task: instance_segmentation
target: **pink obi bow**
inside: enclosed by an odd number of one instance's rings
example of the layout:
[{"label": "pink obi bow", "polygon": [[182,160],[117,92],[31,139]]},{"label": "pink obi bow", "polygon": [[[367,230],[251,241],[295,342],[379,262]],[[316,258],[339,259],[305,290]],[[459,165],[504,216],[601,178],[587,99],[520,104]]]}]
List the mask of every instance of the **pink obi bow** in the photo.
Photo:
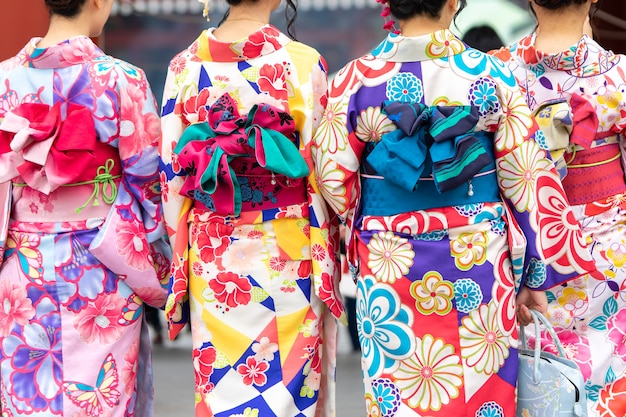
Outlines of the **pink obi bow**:
[{"label": "pink obi bow", "polygon": [[[241,116],[238,111],[237,104],[231,96],[225,93],[212,105],[208,113],[208,122],[193,124],[185,130],[174,151],[178,156],[178,161],[188,175],[180,192],[203,203],[206,207],[218,213],[239,215],[242,207],[242,198],[240,185],[232,161],[237,158],[249,159],[250,164],[265,168],[269,173],[284,175],[290,178],[302,178],[309,174],[309,169],[296,144],[296,132],[294,120],[285,112],[266,104],[253,105],[247,115]],[[248,166],[247,173],[254,167]]]},{"label": "pink obi bow", "polygon": [[4,119],[0,125],[0,182],[7,182],[20,175],[28,186],[45,194],[49,194],[61,185],[75,182],[89,167],[93,166],[95,159],[94,151],[96,139],[95,127],[90,110],[86,107],[70,103],[67,107],[67,115],[63,119],[60,102],[51,107],[41,103],[23,103],[5,114]]}]

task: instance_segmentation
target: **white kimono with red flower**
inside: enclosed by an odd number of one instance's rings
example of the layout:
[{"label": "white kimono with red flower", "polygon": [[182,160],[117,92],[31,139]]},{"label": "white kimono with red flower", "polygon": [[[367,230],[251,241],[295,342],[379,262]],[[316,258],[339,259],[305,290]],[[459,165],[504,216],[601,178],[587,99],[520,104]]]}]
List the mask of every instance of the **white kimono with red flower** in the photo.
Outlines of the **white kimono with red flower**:
[{"label": "white kimono with red flower", "polygon": [[[563,155],[565,174],[563,185],[598,269],[602,273],[597,277],[585,277],[551,289],[548,293],[549,304],[548,316],[571,359],[577,362],[586,380],[588,417],[626,415],[626,242],[623,225],[626,221],[626,180],[624,176],[626,117],[626,57],[607,50],[586,35],[570,47],[557,53],[545,53],[535,48],[536,37],[533,33],[513,45],[497,52],[497,56],[506,62],[519,82],[523,94],[535,114],[544,134],[542,140],[544,146]],[[557,352],[547,332],[541,339],[547,350]]]},{"label": "white kimono with red flower", "polygon": [[[162,112],[161,175],[165,218],[174,254],[167,311],[170,337],[174,338],[187,321],[191,322],[196,390],[196,416],[257,415],[261,416],[334,416],[334,377],[337,318],[344,319],[343,307],[337,297],[338,261],[337,218],[331,215],[317,189],[309,146],[326,104],[326,63],[314,49],[290,39],[269,24],[237,43],[218,42],[210,30],[203,32],[192,45],[171,60],[165,87]],[[265,158],[253,159],[232,150],[246,148],[249,132],[263,130],[264,146],[281,135],[252,119],[261,112],[296,126],[289,145],[282,140],[267,157],[276,158],[282,145],[290,148],[308,174],[293,179],[265,170]],[[221,128],[230,122],[239,139],[225,146],[231,136]],[[198,132],[206,132],[207,137],[187,140]],[[205,184],[218,184],[207,193]],[[281,200],[286,193],[300,196]],[[195,161],[204,160],[204,165],[195,166]],[[209,125],[209,118],[219,124]]]}]

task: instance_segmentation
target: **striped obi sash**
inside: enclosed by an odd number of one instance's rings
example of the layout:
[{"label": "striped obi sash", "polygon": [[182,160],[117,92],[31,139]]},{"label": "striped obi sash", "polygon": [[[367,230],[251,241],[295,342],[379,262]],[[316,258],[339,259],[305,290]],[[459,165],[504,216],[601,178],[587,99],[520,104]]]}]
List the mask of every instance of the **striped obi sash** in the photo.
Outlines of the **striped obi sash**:
[{"label": "striped obi sash", "polygon": [[419,103],[402,103],[385,101],[382,109],[398,128],[384,135],[378,143],[367,146],[361,168],[361,182],[362,188],[361,210],[363,215],[391,215],[418,210],[475,203],[501,201],[495,171],[492,134],[474,130],[478,121],[478,109],[471,106],[426,106]]}]

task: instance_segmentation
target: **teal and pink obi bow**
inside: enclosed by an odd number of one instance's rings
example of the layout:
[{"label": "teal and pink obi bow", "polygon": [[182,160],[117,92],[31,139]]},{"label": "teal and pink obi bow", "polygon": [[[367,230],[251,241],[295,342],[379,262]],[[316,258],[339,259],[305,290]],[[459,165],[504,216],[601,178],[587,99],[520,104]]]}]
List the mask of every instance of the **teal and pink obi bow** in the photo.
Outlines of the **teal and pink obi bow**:
[{"label": "teal and pink obi bow", "polygon": [[472,106],[426,106],[422,104],[385,101],[381,110],[394,122],[398,129],[385,134],[366,159],[367,163],[386,179],[411,192],[417,189],[420,178],[430,176],[430,172],[424,171],[432,169],[432,176],[437,190],[441,193],[451,190],[467,182],[484,168],[494,161],[481,140],[490,136],[485,132],[474,132],[478,119],[478,109]]},{"label": "teal and pink obi bow", "polygon": [[224,94],[209,109],[206,122],[191,125],[184,132],[174,151],[178,156],[178,161],[188,175],[179,193],[203,201],[198,197],[197,192],[208,194],[211,198],[213,210],[218,213],[239,215],[242,207],[241,188],[232,164],[237,158],[250,160],[251,164],[250,169],[260,166],[272,174],[276,173],[293,179],[306,177],[309,173],[309,169],[296,144],[296,134],[295,123],[289,114],[267,104],[258,104],[253,106],[247,115],[241,116],[238,111],[236,102],[230,95]]},{"label": "teal and pink obi bow", "polygon": [[51,107],[42,103],[24,103],[7,112],[0,126],[0,183],[10,181],[14,178],[20,176],[28,186],[47,195],[60,186],[83,179],[88,171],[90,176],[95,164],[96,133],[92,116],[89,108],[69,103],[64,117],[60,102]]}]

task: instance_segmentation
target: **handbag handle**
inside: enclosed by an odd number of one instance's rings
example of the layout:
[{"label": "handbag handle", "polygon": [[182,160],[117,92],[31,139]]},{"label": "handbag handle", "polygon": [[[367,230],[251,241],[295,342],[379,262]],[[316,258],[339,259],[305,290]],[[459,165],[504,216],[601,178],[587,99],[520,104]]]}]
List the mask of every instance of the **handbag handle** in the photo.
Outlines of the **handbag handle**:
[{"label": "handbag handle", "polygon": [[[537,311],[529,308],[529,310],[533,319],[535,331],[534,356],[533,383],[538,384],[540,381],[540,375],[539,366],[541,347],[541,334],[540,323],[542,323],[552,338],[560,357],[567,359],[569,359],[566,354],[564,348],[553,327],[544,315]],[[523,325],[522,324],[520,339],[522,348],[527,349],[528,347]]]}]

